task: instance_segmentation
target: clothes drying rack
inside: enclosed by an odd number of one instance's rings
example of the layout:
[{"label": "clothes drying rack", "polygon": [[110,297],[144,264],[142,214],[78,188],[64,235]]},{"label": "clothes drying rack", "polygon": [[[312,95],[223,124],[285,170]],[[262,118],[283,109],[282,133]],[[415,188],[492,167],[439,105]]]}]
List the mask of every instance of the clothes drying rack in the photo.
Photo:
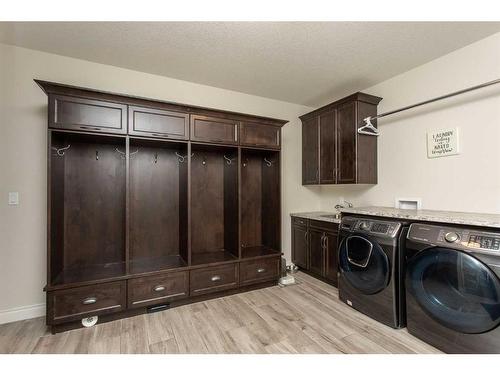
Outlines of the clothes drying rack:
[{"label": "clothes drying rack", "polygon": [[500,83],[500,79],[495,80],[491,81],[474,86],[454,92],[431,99],[390,111],[374,116],[367,117],[363,120],[365,124],[362,127],[358,128],[358,133],[371,136],[377,136],[380,134],[379,131],[370,121],[411,109],[424,105],[455,96],[486,87]]}]

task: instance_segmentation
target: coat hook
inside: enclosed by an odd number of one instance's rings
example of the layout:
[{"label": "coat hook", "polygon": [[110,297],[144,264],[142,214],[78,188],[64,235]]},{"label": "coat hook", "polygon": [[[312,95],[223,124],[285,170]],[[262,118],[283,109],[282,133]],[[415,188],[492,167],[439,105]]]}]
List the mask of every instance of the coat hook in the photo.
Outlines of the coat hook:
[{"label": "coat hook", "polygon": [[156,152],[154,156],[154,163],[157,164],[158,158],[158,153]]},{"label": "coat hook", "polygon": [[269,160],[266,158],[264,158],[264,161],[268,167],[271,167],[274,162]]},{"label": "coat hook", "polygon": [[97,149],[95,152],[96,160],[99,160],[99,152]]},{"label": "coat hook", "polygon": [[52,147],[52,151],[53,149],[56,153],[58,157],[59,156],[61,157],[65,155],[65,151],[69,149],[72,146],[69,144],[65,147],[60,148]]},{"label": "coat hook", "polygon": [[243,162],[243,167],[246,167],[248,164],[248,159],[245,159]]},{"label": "coat hook", "polygon": [[206,163],[206,159],[207,158],[203,157],[202,164],[205,166],[207,162]]},{"label": "coat hook", "polygon": [[224,155],[225,156],[223,156],[226,161],[228,165],[231,165],[234,159],[235,161],[235,158],[229,158]]}]

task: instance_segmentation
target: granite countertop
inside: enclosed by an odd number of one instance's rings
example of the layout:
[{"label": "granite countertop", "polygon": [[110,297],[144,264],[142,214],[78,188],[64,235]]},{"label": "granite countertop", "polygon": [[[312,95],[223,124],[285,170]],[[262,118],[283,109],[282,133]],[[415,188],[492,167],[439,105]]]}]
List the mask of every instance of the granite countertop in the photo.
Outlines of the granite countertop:
[{"label": "granite countertop", "polygon": [[314,212],[309,212],[291,213],[290,216],[316,220],[335,223],[340,223],[340,218],[328,217],[323,216],[326,215],[336,215],[336,213],[334,212],[320,211],[316,211]]},{"label": "granite countertop", "polygon": [[468,225],[495,228],[500,228],[500,214],[469,213],[469,212],[442,211],[434,210],[416,210],[400,209],[388,207],[369,206],[365,207],[343,208],[339,210],[344,213],[364,215],[404,219],[408,220],[434,222],[452,224]]}]

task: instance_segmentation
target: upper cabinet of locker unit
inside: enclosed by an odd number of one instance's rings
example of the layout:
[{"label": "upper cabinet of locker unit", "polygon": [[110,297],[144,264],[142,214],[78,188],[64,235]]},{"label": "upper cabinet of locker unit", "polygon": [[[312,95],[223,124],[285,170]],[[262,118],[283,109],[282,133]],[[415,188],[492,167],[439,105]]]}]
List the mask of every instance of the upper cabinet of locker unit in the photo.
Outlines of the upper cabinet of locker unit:
[{"label": "upper cabinet of locker unit", "polygon": [[240,125],[240,144],[244,146],[268,148],[280,148],[280,131],[281,127],[267,124],[243,121]]},{"label": "upper cabinet of locker unit", "polygon": [[302,177],[303,185],[332,184],[377,184],[377,141],[376,137],[358,134],[357,130],[362,124],[364,118],[377,115],[377,106],[382,98],[358,92],[299,117],[302,121]]},{"label": "upper cabinet of locker unit", "polygon": [[64,95],[49,95],[49,127],[53,128],[83,131],[87,131],[124,134],[127,132],[127,106],[125,105],[106,101],[96,100]]},{"label": "upper cabinet of locker unit", "polygon": [[196,141],[212,143],[233,144],[238,144],[238,121],[231,119],[220,118],[193,114],[190,119],[191,140]]},{"label": "upper cabinet of locker unit", "polygon": [[95,132],[115,134],[127,134],[149,138],[160,138],[176,140],[190,140],[194,142],[231,145],[239,145],[255,148],[268,148],[279,149],[281,145],[280,130],[287,121],[278,119],[174,103],[118,94],[39,80],[34,80],[49,97],[49,128],[86,132]]},{"label": "upper cabinet of locker unit", "polygon": [[172,139],[189,139],[189,115],[186,113],[176,112],[158,109],[134,106],[129,106],[129,134],[134,135],[156,137]]}]

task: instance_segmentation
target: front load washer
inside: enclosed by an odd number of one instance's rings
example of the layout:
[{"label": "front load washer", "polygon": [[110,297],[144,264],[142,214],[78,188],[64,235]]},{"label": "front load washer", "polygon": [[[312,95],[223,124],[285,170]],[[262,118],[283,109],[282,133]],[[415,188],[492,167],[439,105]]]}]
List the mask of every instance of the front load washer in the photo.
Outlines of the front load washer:
[{"label": "front load washer", "polygon": [[404,298],[402,284],[402,268],[404,264],[404,240],[408,227],[404,222],[379,218],[348,216],[342,218],[339,235],[339,298],[350,306],[370,317],[393,328],[400,328],[405,325]]},{"label": "front load washer", "polygon": [[410,227],[407,238],[406,249],[407,264],[405,281],[407,313],[407,328],[411,334],[447,353],[500,353],[500,230],[485,230],[476,228],[441,225],[421,224],[414,223]]}]

